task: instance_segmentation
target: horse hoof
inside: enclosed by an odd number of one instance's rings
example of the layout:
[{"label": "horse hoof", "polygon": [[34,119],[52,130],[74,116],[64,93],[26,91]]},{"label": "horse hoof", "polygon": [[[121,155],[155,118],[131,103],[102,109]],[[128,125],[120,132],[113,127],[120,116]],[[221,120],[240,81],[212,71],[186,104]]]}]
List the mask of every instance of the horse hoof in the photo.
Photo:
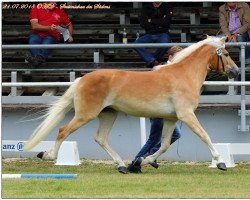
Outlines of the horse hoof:
[{"label": "horse hoof", "polygon": [[118,167],[118,171],[123,174],[127,174],[129,172],[128,169],[124,166],[120,166],[122,167]]},{"label": "horse hoof", "polygon": [[217,166],[218,169],[225,171],[227,170],[227,168],[225,164],[226,163],[218,163]]},{"label": "horse hoof", "polygon": [[39,152],[41,153],[37,154],[37,157],[41,159],[42,159],[45,152]]}]

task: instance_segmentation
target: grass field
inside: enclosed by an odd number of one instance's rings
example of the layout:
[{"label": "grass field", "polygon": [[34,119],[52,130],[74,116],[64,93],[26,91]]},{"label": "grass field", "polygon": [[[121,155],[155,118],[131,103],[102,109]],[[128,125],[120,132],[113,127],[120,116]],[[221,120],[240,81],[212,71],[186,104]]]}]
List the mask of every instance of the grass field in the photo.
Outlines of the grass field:
[{"label": "grass field", "polygon": [[43,161],[36,159],[26,159],[18,160],[2,159],[2,174],[35,173],[74,173],[78,174],[78,178],[74,179],[2,179],[2,198],[95,198],[250,198],[250,163],[240,163],[237,167],[228,169],[228,171],[221,171],[217,169],[208,168],[208,163],[200,163],[196,164],[161,162],[159,168],[155,169],[150,166],[143,166],[143,174],[121,174],[116,170],[116,166],[107,162],[99,162],[83,160],[82,164],[78,166],[55,166],[53,162]]}]

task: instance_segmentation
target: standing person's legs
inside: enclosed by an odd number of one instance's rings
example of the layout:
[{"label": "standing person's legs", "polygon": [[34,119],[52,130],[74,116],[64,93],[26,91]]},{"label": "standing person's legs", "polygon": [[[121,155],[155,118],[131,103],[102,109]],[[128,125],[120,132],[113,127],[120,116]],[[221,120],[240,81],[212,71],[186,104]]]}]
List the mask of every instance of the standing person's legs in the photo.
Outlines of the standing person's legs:
[{"label": "standing person's legs", "polygon": [[128,170],[131,172],[137,173],[141,173],[141,166],[137,164],[137,161],[146,154],[148,154],[151,148],[161,141],[162,130],[163,126],[163,119],[159,118],[150,118],[151,125],[150,134],[148,139],[144,146],[143,146],[139,152],[135,157],[135,158],[132,162],[128,167]]},{"label": "standing person's legs", "polygon": [[181,137],[181,132],[180,127],[177,123],[173,133],[171,141],[171,145],[173,143]]},{"label": "standing person's legs", "polygon": [[[147,64],[148,65],[154,61],[155,59],[149,51],[145,48],[135,48],[135,50],[139,55]],[[152,35],[148,34],[145,35],[141,37],[136,40],[135,39],[135,43],[153,43],[154,41],[152,39]]]},{"label": "standing person's legs", "polygon": [[134,161],[139,158],[143,156],[148,153],[149,153],[150,149],[161,141],[162,130],[163,126],[163,119],[161,118],[150,118],[151,125],[150,134],[148,139],[144,146],[143,146],[139,152],[135,157]]},{"label": "standing person's legs", "polygon": [[[180,128],[178,124],[177,123],[173,133],[171,141],[171,144],[175,142],[175,141],[181,137],[181,133]],[[161,145],[161,138],[160,141],[157,143],[150,149],[149,154],[150,155],[154,154],[157,150],[158,151]]]},{"label": "standing person's legs", "polygon": [[[154,39],[156,43],[171,43],[171,40],[168,34],[164,33],[160,34],[154,35],[155,38]],[[162,58],[163,60],[165,54],[166,54],[168,48],[160,48],[156,49],[156,50],[153,55],[158,61],[162,61]]]},{"label": "standing person's legs", "polygon": [[[171,140],[171,144],[175,142],[175,141],[181,137],[179,125],[176,125],[175,130],[174,128],[173,134]],[[148,152],[148,153],[147,157],[148,156],[153,154],[160,149],[161,145],[161,137],[160,140],[153,146],[151,148]],[[152,165],[151,166],[155,167],[153,168],[158,168],[159,166],[159,165],[155,159],[155,162],[150,164]],[[159,135],[162,135],[162,131],[161,134]],[[163,127],[163,124],[162,125]]]}]

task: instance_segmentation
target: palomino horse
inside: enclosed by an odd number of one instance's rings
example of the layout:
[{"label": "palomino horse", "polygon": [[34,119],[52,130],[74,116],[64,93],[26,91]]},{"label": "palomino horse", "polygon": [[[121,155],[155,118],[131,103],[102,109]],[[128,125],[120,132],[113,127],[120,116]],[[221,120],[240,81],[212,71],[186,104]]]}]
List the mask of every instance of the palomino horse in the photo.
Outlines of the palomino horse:
[{"label": "palomino horse", "polygon": [[75,107],[75,116],[67,125],[60,127],[54,149],[48,152],[42,152],[37,155],[43,159],[56,159],[61,144],[65,138],[80,127],[92,120],[98,117],[100,122],[98,130],[94,140],[113,158],[114,162],[118,164],[118,171],[122,173],[127,173],[127,169],[121,158],[109,145],[107,141],[109,133],[116,118],[119,111],[135,116],[142,117],[164,118],[164,126],[162,136],[162,145],[158,151],[142,160],[142,164],[152,163],[163,153],[167,150],[170,145],[170,141],[177,119],[185,123],[199,136],[202,141],[206,143],[212,155],[213,159],[217,160],[217,167],[226,171],[226,167],[221,157],[215,148],[205,130],[201,126],[194,113],[199,101],[200,91],[208,71],[209,67],[217,72],[225,74],[232,78],[238,75],[239,69],[230,57],[224,47],[226,37],[222,38],[208,37],[208,38],[186,48],[177,54],[172,64],[163,65],[153,71],[143,72],[135,72],[109,69],[105,70],[97,70],[75,80],[75,81],[66,92],[49,110],[44,121],[38,126],[25,146],[24,150],[30,150],[49,134],[56,125],[63,119],[65,115],[71,108]]}]

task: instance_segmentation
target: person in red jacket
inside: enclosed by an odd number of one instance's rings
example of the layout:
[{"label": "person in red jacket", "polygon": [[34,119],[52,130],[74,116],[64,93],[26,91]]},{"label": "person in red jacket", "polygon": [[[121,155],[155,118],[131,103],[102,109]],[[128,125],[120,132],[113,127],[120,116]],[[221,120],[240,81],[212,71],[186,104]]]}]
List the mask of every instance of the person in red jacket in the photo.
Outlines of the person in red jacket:
[{"label": "person in red jacket", "polygon": [[[62,9],[58,8],[56,2],[47,2],[39,4],[31,9],[29,18],[31,25],[32,29],[32,33],[29,38],[28,41],[29,44],[55,44],[59,43],[61,34],[60,32],[63,30],[67,32],[67,42],[73,42],[73,38],[72,35],[73,31],[73,27],[66,13]],[[26,55],[26,59],[32,66],[36,67],[45,62],[47,59],[50,52],[48,49],[35,49],[31,48],[30,51],[31,55]],[[62,24],[68,29],[62,29]]]}]

